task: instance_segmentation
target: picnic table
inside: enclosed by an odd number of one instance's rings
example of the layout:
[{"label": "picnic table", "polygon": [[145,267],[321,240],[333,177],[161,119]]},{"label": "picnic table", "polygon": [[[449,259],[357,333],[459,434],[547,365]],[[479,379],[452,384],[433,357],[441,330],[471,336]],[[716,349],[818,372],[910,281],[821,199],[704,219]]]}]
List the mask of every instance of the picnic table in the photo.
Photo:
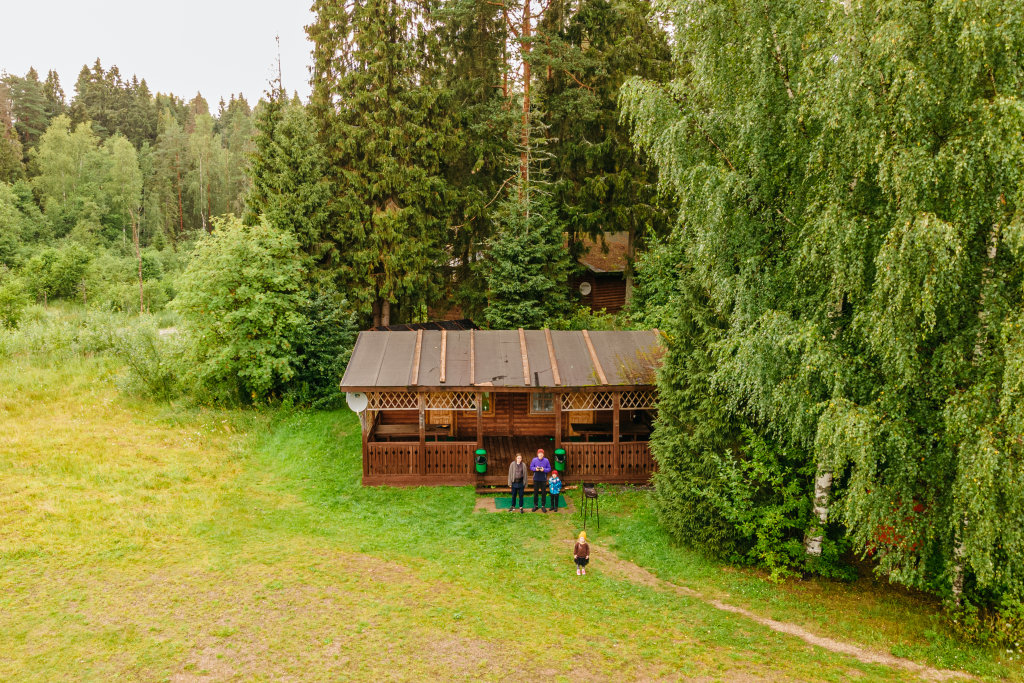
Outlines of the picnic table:
[{"label": "picnic table", "polygon": [[[404,439],[410,437],[418,438],[419,434],[419,428],[417,424],[380,424],[375,427],[374,432],[375,436],[386,441],[390,441],[395,438]],[[448,436],[449,432],[450,426],[446,425],[427,425],[425,428],[425,434],[427,438],[434,438]]]},{"label": "picnic table", "polygon": [[[573,424],[572,429],[582,436],[585,441],[589,441],[589,437],[595,435],[613,435],[613,427],[612,423],[596,423],[594,424]],[[620,437],[629,436],[635,438],[639,436],[648,436],[651,432],[650,426],[640,423],[621,423],[619,428]]]}]

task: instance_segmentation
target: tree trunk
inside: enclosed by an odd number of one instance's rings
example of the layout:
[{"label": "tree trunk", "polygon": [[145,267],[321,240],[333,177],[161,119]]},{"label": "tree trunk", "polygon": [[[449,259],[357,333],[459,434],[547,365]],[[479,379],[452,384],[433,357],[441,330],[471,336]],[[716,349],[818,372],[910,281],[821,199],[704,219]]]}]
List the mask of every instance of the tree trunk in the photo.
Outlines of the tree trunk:
[{"label": "tree trunk", "polygon": [[530,116],[531,101],[530,103],[531,69],[529,55],[531,48],[530,36],[532,27],[531,22],[531,0],[525,0],[523,10],[523,20],[521,34],[523,42],[522,53],[523,98],[522,116],[520,174],[521,175],[520,196],[524,197],[528,191],[529,175]]},{"label": "tree trunk", "polygon": [[175,163],[175,168],[177,177],[177,181],[179,218],[179,227],[178,240],[175,240],[175,244],[179,240],[184,239],[183,212],[182,191],[180,165],[180,156],[178,152],[176,152]]},{"label": "tree trunk", "polygon": [[135,248],[137,260],[140,301],[140,309],[139,307],[140,316],[144,311],[144,293],[142,267],[138,221],[135,212],[129,208],[129,213],[131,217],[132,221],[133,241]]},{"label": "tree trunk", "polygon": [[381,301],[381,326],[389,326],[390,324],[391,313],[390,309],[391,305],[389,301],[386,298]]},{"label": "tree trunk", "polygon": [[380,327],[381,323],[381,308],[380,299],[375,299],[372,304],[372,309],[373,327]]},{"label": "tree trunk", "polygon": [[635,254],[635,228],[630,228],[628,232],[627,242],[625,272],[625,304],[628,308],[632,298],[634,282],[634,274],[633,261]]},{"label": "tree trunk", "polygon": [[819,468],[815,481],[815,491],[813,513],[815,520],[805,536],[805,551],[807,555],[820,556],[822,552],[822,547],[828,515],[830,495],[833,479],[833,473]]}]

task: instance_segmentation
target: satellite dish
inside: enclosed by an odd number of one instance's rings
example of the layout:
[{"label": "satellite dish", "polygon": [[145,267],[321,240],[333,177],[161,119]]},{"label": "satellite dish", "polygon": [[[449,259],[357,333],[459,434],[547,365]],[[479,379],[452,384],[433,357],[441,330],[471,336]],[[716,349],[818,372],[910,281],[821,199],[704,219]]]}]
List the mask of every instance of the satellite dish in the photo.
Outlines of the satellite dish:
[{"label": "satellite dish", "polygon": [[579,288],[581,295],[586,296],[590,294],[592,290],[592,286],[590,282],[585,281],[580,283]]},{"label": "satellite dish", "polygon": [[365,393],[359,392],[348,392],[346,395],[346,402],[349,408],[353,411],[359,413],[363,412],[368,407],[368,399]]}]

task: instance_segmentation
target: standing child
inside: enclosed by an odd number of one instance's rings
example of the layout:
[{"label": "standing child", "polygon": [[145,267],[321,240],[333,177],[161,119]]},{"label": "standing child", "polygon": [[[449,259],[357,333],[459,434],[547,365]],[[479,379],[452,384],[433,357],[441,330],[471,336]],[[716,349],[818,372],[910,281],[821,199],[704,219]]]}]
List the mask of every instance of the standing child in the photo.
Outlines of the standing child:
[{"label": "standing child", "polygon": [[548,482],[549,491],[551,495],[551,511],[557,513],[558,513],[560,492],[562,488],[562,481],[559,476],[557,470],[553,470],[549,479]]},{"label": "standing child", "polygon": [[579,536],[574,547],[574,561],[577,566],[577,575],[586,575],[585,566],[588,564],[590,551],[589,544],[587,543],[585,531],[582,531]]}]

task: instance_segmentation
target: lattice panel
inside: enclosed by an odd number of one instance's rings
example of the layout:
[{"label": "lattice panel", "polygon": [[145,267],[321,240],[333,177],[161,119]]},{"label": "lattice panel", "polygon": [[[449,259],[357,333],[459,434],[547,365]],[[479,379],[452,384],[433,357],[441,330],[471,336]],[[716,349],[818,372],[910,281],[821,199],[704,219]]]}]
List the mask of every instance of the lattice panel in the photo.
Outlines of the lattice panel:
[{"label": "lattice panel", "polygon": [[620,405],[621,409],[632,410],[653,410],[656,406],[656,392],[649,390],[641,390],[639,391],[632,391],[622,392],[620,396]]},{"label": "lattice panel", "polygon": [[589,392],[587,393],[566,393],[561,395],[562,405],[562,411],[568,411],[612,410],[613,406],[613,401],[611,393],[607,392]]},{"label": "lattice panel", "polygon": [[426,405],[426,410],[463,411],[476,411],[476,394],[472,392],[439,392],[427,394]]},{"label": "lattice panel", "polygon": [[418,407],[417,396],[415,393],[403,392],[372,392],[367,394],[368,400],[368,408],[371,410],[386,411],[401,410],[416,410]]}]

